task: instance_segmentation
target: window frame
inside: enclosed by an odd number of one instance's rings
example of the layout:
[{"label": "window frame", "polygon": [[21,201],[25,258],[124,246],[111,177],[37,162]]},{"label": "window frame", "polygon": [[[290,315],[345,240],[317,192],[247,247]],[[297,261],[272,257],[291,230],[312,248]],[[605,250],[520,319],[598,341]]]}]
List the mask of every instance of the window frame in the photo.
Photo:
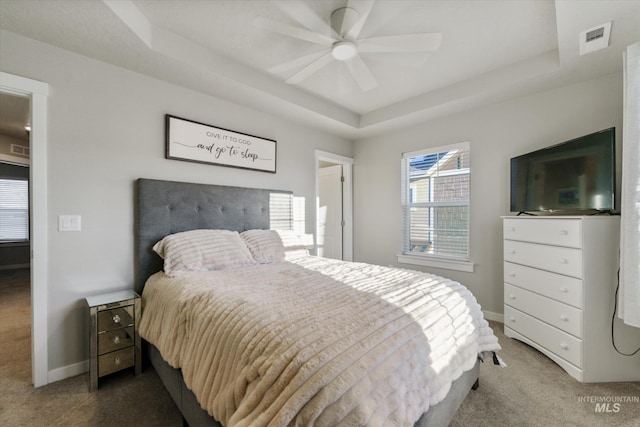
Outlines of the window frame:
[{"label": "window frame", "polygon": [[[474,272],[474,264],[471,260],[471,163],[468,168],[469,179],[468,186],[468,199],[464,202],[443,203],[448,206],[456,205],[461,206],[467,206],[468,215],[467,228],[467,256],[456,257],[447,255],[418,253],[408,251],[410,239],[411,226],[409,217],[411,186],[409,180],[409,159],[414,157],[439,153],[459,149],[468,152],[470,164],[470,141],[436,147],[431,147],[409,152],[402,153],[401,160],[401,214],[402,218],[401,225],[401,250],[397,257],[399,263],[408,264],[470,272]],[[430,207],[437,207],[440,202],[426,202]],[[426,205],[422,201],[419,205]]]}]

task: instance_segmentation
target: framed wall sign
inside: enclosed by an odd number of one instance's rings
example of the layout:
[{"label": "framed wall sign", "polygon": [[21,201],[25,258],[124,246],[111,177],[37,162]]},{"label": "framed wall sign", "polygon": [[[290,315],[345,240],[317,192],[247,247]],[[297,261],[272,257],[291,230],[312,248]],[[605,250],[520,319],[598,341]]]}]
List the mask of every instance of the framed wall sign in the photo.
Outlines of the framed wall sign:
[{"label": "framed wall sign", "polygon": [[170,159],[187,161],[276,173],[276,141],[212,126],[166,114],[165,118],[166,132],[166,158]]}]

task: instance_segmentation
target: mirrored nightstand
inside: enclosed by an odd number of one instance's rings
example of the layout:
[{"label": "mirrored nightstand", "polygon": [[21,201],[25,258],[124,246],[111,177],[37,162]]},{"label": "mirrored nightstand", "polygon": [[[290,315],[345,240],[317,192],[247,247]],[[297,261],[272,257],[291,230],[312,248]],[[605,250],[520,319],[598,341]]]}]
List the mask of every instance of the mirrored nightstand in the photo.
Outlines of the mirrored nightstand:
[{"label": "mirrored nightstand", "polygon": [[90,321],[90,337],[89,341],[90,349],[89,388],[91,392],[98,388],[98,379],[106,375],[125,369],[133,367],[135,376],[141,373],[141,341],[138,331],[138,325],[141,309],[140,296],[132,290],[124,290],[91,296],[86,298]]}]

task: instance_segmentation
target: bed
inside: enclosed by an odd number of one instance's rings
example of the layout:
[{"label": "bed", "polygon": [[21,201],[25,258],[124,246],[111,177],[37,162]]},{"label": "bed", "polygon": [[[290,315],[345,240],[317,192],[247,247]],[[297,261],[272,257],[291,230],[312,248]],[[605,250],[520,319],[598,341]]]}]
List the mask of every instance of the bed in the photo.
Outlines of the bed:
[{"label": "bed", "polygon": [[[446,279],[406,270],[309,257],[297,242],[286,249],[284,258],[272,251],[274,238],[284,241],[293,235],[292,200],[291,192],[143,179],[136,182],[136,290],[143,295],[141,330],[148,358],[181,412],[185,423],[192,426],[221,426],[220,419],[227,425],[387,425],[446,426],[470,390],[478,387],[479,357],[500,348],[473,298],[462,285]],[[157,254],[159,242],[176,242],[173,237],[198,233],[210,229],[227,239],[227,232],[244,237],[254,259],[265,258],[261,261],[211,271],[176,272]],[[453,300],[451,311],[432,323],[440,326],[432,332],[422,331],[423,313],[440,310]],[[390,286],[372,289],[372,282],[388,276],[391,283],[403,279],[415,284],[401,289],[414,289],[408,293]],[[420,284],[426,280],[437,280],[435,291],[427,294]],[[268,239],[269,245],[252,247],[250,236]],[[422,361],[442,353],[428,369],[421,367]],[[422,308],[421,298],[429,298],[432,309]],[[417,397],[415,388],[428,390],[427,396]],[[388,333],[380,337],[367,328]],[[444,333],[458,323],[450,337]],[[226,261],[243,258],[242,252]],[[439,360],[455,360],[446,366]]]}]

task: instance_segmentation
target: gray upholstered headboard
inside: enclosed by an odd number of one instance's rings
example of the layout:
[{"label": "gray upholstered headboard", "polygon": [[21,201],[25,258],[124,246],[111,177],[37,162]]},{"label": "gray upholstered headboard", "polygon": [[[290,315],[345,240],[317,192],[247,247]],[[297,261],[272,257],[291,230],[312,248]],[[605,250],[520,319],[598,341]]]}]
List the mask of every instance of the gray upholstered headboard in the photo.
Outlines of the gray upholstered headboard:
[{"label": "gray upholstered headboard", "polygon": [[293,222],[292,193],[288,191],[272,190],[155,180],[139,178],[137,182],[136,209],[136,277],[135,290],[141,293],[148,277],[162,269],[163,261],[152,249],[154,244],[168,234],[196,229],[226,229],[240,232],[250,229],[292,229]]}]

